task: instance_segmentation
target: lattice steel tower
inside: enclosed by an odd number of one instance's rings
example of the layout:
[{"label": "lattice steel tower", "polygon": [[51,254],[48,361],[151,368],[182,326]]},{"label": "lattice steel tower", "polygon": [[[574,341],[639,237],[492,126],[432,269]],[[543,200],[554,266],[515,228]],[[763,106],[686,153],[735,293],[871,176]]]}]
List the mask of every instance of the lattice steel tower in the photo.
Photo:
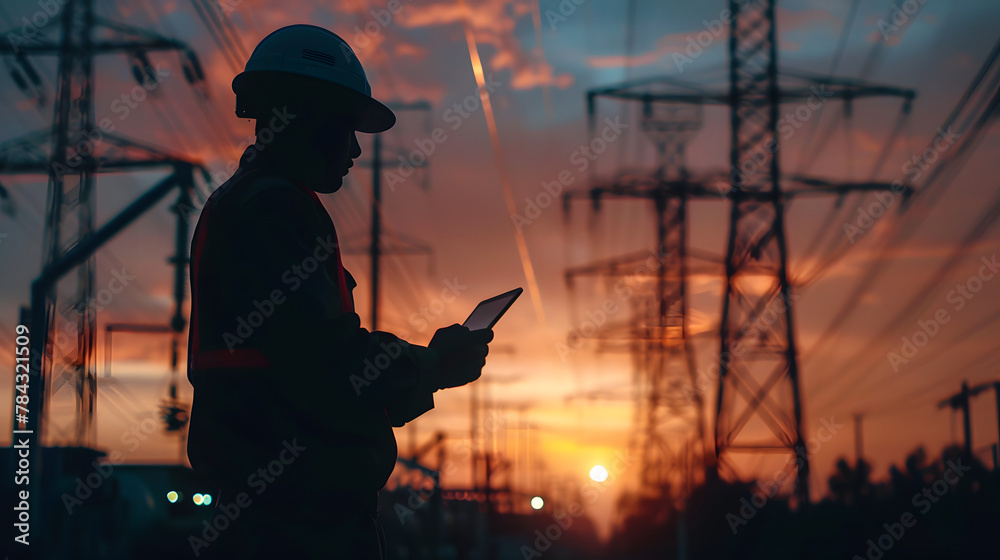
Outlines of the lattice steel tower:
[{"label": "lattice steel tower", "polygon": [[[65,385],[75,388],[76,412],[71,435],[58,442],[82,446],[92,445],[95,435],[94,415],[96,404],[96,353],[95,256],[96,249],[173,189],[179,189],[178,203],[173,209],[178,219],[178,252],[172,259],[178,271],[175,280],[175,308],[170,327],[174,334],[174,360],[176,369],[176,339],[187,325],[182,309],[186,265],[187,223],[190,218],[195,168],[199,168],[208,181],[207,171],[198,163],[117,134],[112,118],[94,121],[95,57],[105,54],[125,55],[131,63],[133,76],[150,96],[160,79],[146,56],[149,51],[176,51],[181,55],[185,79],[199,93],[204,86],[204,76],[196,55],[185,43],[96,15],[91,0],[67,0],[57,14],[51,14],[30,38],[14,31],[4,36],[20,38],[0,44],[0,54],[14,57],[15,64],[8,66],[15,84],[26,93],[34,93],[42,106],[41,82],[29,56],[58,56],[58,69],[53,125],[0,144],[0,174],[40,174],[48,176],[48,194],[43,237],[42,273],[32,285],[30,421],[14,421],[13,429],[32,430],[29,444],[46,443],[47,399]],[[95,228],[95,182],[96,174],[166,167],[174,172],[99,229]],[[75,271],[75,280],[60,299],[56,289],[59,279]],[[59,29],[59,40],[49,40],[44,36],[52,29]]]},{"label": "lattice steel tower", "polygon": [[594,183],[588,188],[564,192],[564,204],[575,198],[589,199],[597,210],[604,199],[627,199],[653,202],[655,217],[654,248],[566,270],[567,280],[592,275],[630,279],[639,269],[648,270],[650,280],[632,287],[638,294],[629,298],[633,314],[627,325],[606,329],[599,335],[608,350],[620,349],[632,352],[636,370],[636,391],[634,433],[641,456],[640,481],[643,488],[656,493],[669,486],[675,498],[684,498],[696,479],[700,479],[707,459],[703,402],[695,387],[695,356],[688,337],[687,302],[688,251],[686,214],[688,195],[687,171],[684,161],[684,145],[702,128],[702,105],[670,102],[654,102],[641,94],[647,85],[620,84],[588,93],[589,121],[593,137],[594,99],[599,96],[633,102],[642,100],[641,130],[656,148],[657,167],[653,173],[620,173],[610,183]]}]

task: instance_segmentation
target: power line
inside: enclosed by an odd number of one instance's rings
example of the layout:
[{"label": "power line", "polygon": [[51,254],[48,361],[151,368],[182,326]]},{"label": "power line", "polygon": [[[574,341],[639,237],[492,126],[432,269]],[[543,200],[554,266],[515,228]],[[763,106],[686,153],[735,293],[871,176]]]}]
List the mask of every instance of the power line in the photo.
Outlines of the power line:
[{"label": "power line", "polygon": [[[1000,320],[1000,309],[991,315],[973,324],[968,328],[947,342],[941,344],[935,348],[936,351],[923,354],[920,364],[906,370],[906,374],[910,375],[926,367],[938,358],[955,350],[964,342],[977,333],[982,332],[988,327]],[[863,391],[863,394],[871,394],[874,388],[882,386],[885,382],[893,381],[893,377],[885,377],[881,378],[867,375],[874,371],[880,360],[872,364],[860,378],[868,381],[857,385],[850,384],[840,393],[823,401],[822,396],[829,393],[821,393],[819,400],[823,402],[842,403],[852,391]],[[985,357],[990,352],[986,352],[981,356]]]},{"label": "power line", "polygon": [[[839,333],[840,326],[858,305],[868,288],[886,267],[890,253],[908,240],[923,221],[922,217],[903,225],[893,222],[894,230],[887,235],[888,241],[882,245],[876,258],[848,297],[846,303],[838,312],[826,328],[816,344],[803,355],[803,362],[807,363],[824,347],[830,344]],[[952,166],[959,156],[980,140],[979,135],[983,128],[995,111],[999,94],[994,93],[990,104],[981,111],[972,111],[971,115],[978,115],[979,121],[972,129],[972,135],[964,131],[958,147],[953,147],[945,156],[944,160],[929,173],[923,188],[918,190],[913,197],[930,202],[930,196],[936,192],[943,192],[951,185],[951,181],[935,182],[940,174]],[[966,103],[978,89],[988,71],[994,64],[1000,51],[1000,42],[998,42],[985,63],[945,121],[942,130],[949,130],[960,114],[967,107]],[[933,140],[927,149],[934,149]],[[996,77],[1000,80],[1000,71]],[[935,141],[941,136],[937,134]],[[995,83],[990,91],[995,89]]]},{"label": "power line", "polygon": [[[875,335],[871,337],[869,343],[843,362],[848,364],[855,363],[860,357],[877,348],[885,337],[889,335],[901,325],[919,314],[929,305],[928,296],[941,285],[966,254],[966,250],[981,238],[997,220],[1000,215],[1000,192],[984,211],[966,234],[961,243],[951,254],[948,258],[907,302],[899,312]],[[867,371],[860,374],[840,379],[858,379],[863,378]]]}]

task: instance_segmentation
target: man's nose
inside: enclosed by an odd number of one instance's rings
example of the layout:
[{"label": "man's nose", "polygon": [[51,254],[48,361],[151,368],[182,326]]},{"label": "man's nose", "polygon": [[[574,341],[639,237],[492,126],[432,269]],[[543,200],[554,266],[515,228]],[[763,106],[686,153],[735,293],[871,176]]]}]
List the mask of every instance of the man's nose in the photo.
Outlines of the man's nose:
[{"label": "man's nose", "polygon": [[351,152],[350,154],[352,159],[356,159],[361,155],[362,151],[355,132],[353,132],[351,137],[352,141]]}]

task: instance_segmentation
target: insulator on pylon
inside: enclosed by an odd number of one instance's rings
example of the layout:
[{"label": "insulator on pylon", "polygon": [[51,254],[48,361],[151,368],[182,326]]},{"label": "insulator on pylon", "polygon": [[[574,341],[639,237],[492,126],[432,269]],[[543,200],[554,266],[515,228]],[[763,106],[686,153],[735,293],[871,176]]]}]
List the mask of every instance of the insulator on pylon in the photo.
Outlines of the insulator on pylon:
[{"label": "insulator on pylon", "polygon": [[142,70],[136,65],[133,64],[131,68],[133,76],[137,83],[141,84],[143,80]]},{"label": "insulator on pylon", "polygon": [[28,79],[33,85],[37,87],[41,86],[41,79],[34,66],[24,53],[20,52],[16,56],[17,61],[23,70]]},{"label": "insulator on pylon", "polygon": [[28,85],[20,71],[16,68],[12,67],[9,69],[11,77],[15,84],[21,91],[27,95],[31,95],[32,93],[29,88]]},{"label": "insulator on pylon", "polygon": [[913,189],[908,186],[904,191],[903,190],[901,203],[899,208],[898,213],[901,214],[907,210],[911,202],[911,198],[914,193]]},{"label": "insulator on pylon", "polygon": [[912,103],[913,99],[912,96],[906,97],[902,106],[902,112],[907,115],[911,114],[912,107]]},{"label": "insulator on pylon", "polygon": [[133,77],[139,86],[152,86],[159,83],[159,79],[146,54],[144,51],[135,51],[130,54],[131,62],[131,69]]},{"label": "insulator on pylon", "polygon": [[0,212],[11,218],[16,218],[16,208],[5,187],[0,183]]},{"label": "insulator on pylon", "polygon": [[596,189],[590,191],[590,195],[592,206],[592,211],[596,213],[601,210],[601,192]]},{"label": "insulator on pylon", "polygon": [[186,50],[184,53],[184,58],[182,61],[182,66],[185,78],[188,83],[193,85],[204,81],[204,75],[199,61],[194,51]]}]

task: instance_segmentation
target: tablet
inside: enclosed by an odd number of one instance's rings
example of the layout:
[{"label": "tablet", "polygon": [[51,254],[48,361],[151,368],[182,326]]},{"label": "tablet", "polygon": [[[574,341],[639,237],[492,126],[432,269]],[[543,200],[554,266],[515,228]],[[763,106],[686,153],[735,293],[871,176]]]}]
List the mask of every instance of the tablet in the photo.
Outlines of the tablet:
[{"label": "tablet", "polygon": [[463,324],[463,325],[471,330],[490,329],[497,323],[500,318],[514,302],[519,295],[524,291],[519,286],[518,288],[480,302]]}]

